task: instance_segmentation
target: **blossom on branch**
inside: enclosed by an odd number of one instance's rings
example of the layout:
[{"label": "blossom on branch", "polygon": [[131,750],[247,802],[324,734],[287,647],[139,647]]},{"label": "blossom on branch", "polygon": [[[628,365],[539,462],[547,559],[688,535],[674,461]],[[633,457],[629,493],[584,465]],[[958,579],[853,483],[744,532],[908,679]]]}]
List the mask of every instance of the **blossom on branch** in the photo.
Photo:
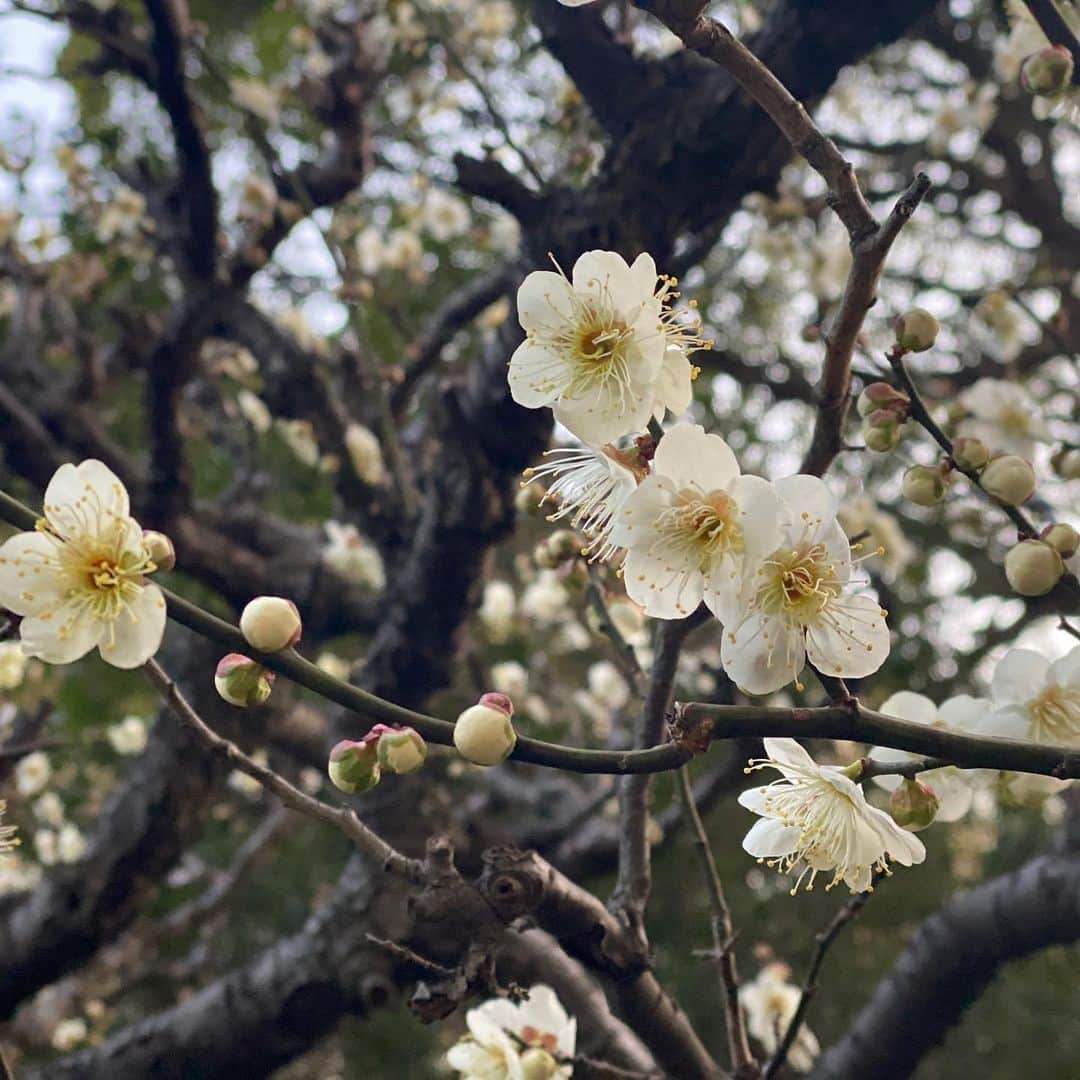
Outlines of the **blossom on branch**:
[{"label": "blossom on branch", "polygon": [[874,871],[887,872],[889,858],[906,866],[923,862],[926,850],[920,840],[899,827],[889,815],[868,803],[861,787],[839,767],[818,766],[804,749],[793,739],[764,739],[767,758],[751,760],[748,772],[772,767],[783,775],[766,786],[751,788],[739,795],[739,804],[762,817],[745,836],[743,846],[748,853],[788,874],[800,867],[792,896],[807,877],[807,891],[811,890],[818,873],[832,873],[827,890],[843,882],[853,893],[871,890]]},{"label": "blossom on branch", "polygon": [[572,1065],[564,1063],[574,1055],[576,1040],[576,1019],[569,1017],[551,988],[542,984],[531,987],[527,999],[517,1004],[505,999],[492,999],[466,1013],[469,1033],[447,1052],[446,1063],[463,1077],[487,1080],[564,1080],[572,1075]]},{"label": "blossom on branch", "polygon": [[[788,981],[789,969],[785,963],[771,963],[762,968],[754,980],[743,984],[739,989],[739,1003],[746,1017],[748,1031],[769,1055],[774,1054],[797,1010],[802,995],[800,990]],[[785,1060],[797,1072],[809,1072],[820,1050],[818,1039],[806,1024],[801,1024]]]},{"label": "blossom on branch", "polygon": [[863,677],[879,669],[889,653],[890,641],[884,613],[873,596],[851,591],[855,565],[848,540],[836,519],[836,502],[820,479],[800,474],[777,482],[774,486],[785,506],[781,543],[764,558],[747,564],[739,599],[740,617],[726,623],[722,654],[725,671],[745,693],[768,694],[798,679],[807,659],[822,673],[842,677]]},{"label": "blossom on branch", "polygon": [[649,616],[672,619],[690,615],[702,600],[725,624],[737,617],[737,598],[744,565],[754,565],[780,543],[782,508],[773,486],[761,478],[741,475],[733,452],[721,437],[705,433],[700,425],[679,424],[668,431],[657,447],[650,474],[626,500],[611,534],[611,543],[627,549],[623,570],[627,593]]},{"label": "blossom on branch", "polygon": [[70,664],[97,646],[104,660],[116,667],[133,668],[142,665],[158,650],[164,633],[166,610],[162,591],[146,579],[157,568],[143,541],[143,530],[130,515],[128,493],[117,477],[102,462],[90,459],[77,466],[65,463],[54,475],[45,493],[44,516],[33,532],[19,533],[0,546],[0,605],[21,616],[20,635],[24,652],[50,663]]},{"label": "blossom on branch", "polygon": [[978,438],[994,452],[1014,454],[1029,460],[1034,456],[1035,442],[1052,442],[1052,435],[1037,406],[1024,388],[1015,382],[990,378],[981,378],[961,394],[959,401],[971,416],[961,422],[957,430],[960,435]]},{"label": "blossom on branch", "polygon": [[1053,662],[1041,653],[1027,649],[1011,649],[999,663],[992,678],[991,691],[993,708],[978,726],[979,734],[1067,746],[1080,746],[1080,645],[1064,656]]},{"label": "blossom on branch", "polygon": [[585,442],[598,446],[644,428],[652,417],[668,409],[681,413],[690,403],[693,371],[686,352],[703,344],[696,332],[697,324],[682,323],[669,308],[674,297],[672,279],[658,276],[652,257],[641,253],[630,266],[618,253],[597,250],[584,253],[576,262],[569,280],[562,272],[536,271],[527,275],[517,294],[518,317],[527,337],[511,357],[508,379],[513,399],[526,408],[552,407],[556,418]]}]

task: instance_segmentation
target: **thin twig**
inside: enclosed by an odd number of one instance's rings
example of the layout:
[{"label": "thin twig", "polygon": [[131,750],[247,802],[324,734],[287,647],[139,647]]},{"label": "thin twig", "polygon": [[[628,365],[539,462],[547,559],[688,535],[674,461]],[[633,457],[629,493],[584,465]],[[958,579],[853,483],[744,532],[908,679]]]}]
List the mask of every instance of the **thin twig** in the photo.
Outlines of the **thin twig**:
[{"label": "thin twig", "polygon": [[[851,897],[835,916],[827,928],[816,936],[816,946],[797,1007],[774,1055],[764,1071],[763,1080],[771,1080],[779,1074],[800,1031],[810,1004],[818,988],[818,980],[827,952],[841,931],[863,908],[872,894],[872,885],[871,889]],[[882,878],[880,874],[875,876],[875,884]]]},{"label": "thin twig", "polygon": [[150,659],[144,668],[150,681],[176,716],[208,750],[224,758],[231,766],[253,778],[291,809],[337,828],[385,869],[416,883],[423,881],[423,864],[418,860],[406,858],[364,824],[352,809],[344,806],[334,807],[301,791],[271,769],[257,763],[233,743],[221,737],[208,726],[188,702],[175,683],[154,659]]},{"label": "thin twig", "polygon": [[732,946],[735,935],[733,923],[709,840],[695,801],[688,768],[684,765],[676,773],[677,789],[694,836],[694,841],[702,867],[713,913],[710,921],[715,955],[720,971],[723,988],[724,1011],[729,1050],[736,1075],[741,1075],[743,1070],[756,1065],[748,1040],[743,1013],[739,1004],[739,983],[735,958]]}]

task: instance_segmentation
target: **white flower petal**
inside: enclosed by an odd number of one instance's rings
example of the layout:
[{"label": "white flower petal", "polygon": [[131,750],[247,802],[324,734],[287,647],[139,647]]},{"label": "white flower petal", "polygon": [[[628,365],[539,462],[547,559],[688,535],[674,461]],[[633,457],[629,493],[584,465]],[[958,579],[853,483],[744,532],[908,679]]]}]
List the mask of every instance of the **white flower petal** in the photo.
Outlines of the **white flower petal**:
[{"label": "white flower petal", "polygon": [[823,481],[816,477],[804,474],[798,474],[776,481],[775,485],[779,495],[792,509],[795,519],[824,524],[834,520],[838,506],[837,501]]},{"label": "white flower petal", "polygon": [[798,850],[800,838],[800,831],[798,827],[784,825],[778,820],[770,818],[762,818],[753,824],[741,843],[745,851],[756,858],[766,859],[783,857]]},{"label": "white flower petal", "polygon": [[565,358],[545,346],[526,340],[514,351],[507,375],[513,401],[528,408],[536,408],[554,404],[572,377],[571,366]]},{"label": "white flower petal", "polygon": [[113,666],[125,669],[141,666],[157,652],[160,647],[166,623],[166,605],[161,591],[155,584],[145,584],[133,598],[127,610],[120,614],[113,625],[112,635],[107,633],[102,636],[99,647],[102,657]]},{"label": "white flower petal", "polygon": [[1051,664],[1048,681],[1058,686],[1067,688],[1080,689],[1080,644]]},{"label": "white flower petal", "polygon": [[694,488],[703,493],[727,489],[740,472],[734,453],[720,436],[706,433],[701,425],[680,423],[667,430],[656,451],[653,463],[654,474],[668,478],[679,489]]},{"label": "white flower petal", "polygon": [[82,613],[78,618],[68,605],[57,608],[48,619],[34,616],[24,619],[20,625],[20,639],[25,653],[52,664],[67,664],[82,658],[97,645],[106,626]]},{"label": "white flower petal", "polygon": [[992,694],[995,707],[1026,702],[1039,694],[1045,684],[1050,665],[1049,661],[1043,654],[1027,649],[1012,649],[999,661],[992,678]]},{"label": "white flower petal", "polygon": [[928,697],[909,691],[898,691],[885,700],[880,707],[880,712],[911,722],[929,726],[934,724],[938,716],[938,708]]},{"label": "white flower petal", "polygon": [[655,386],[653,411],[657,418],[662,420],[665,410],[669,410],[676,415],[683,413],[689,406],[693,398],[692,366],[683,349],[669,347],[665,351],[661,368]]},{"label": "white flower petal", "polygon": [[37,615],[61,605],[67,589],[66,577],[55,570],[57,546],[56,540],[40,532],[23,532],[9,538],[0,548],[0,606],[18,615]]},{"label": "white flower petal", "polygon": [[519,322],[526,332],[544,329],[571,318],[573,313],[571,285],[562,275],[551,271],[533,271],[526,276],[517,293],[517,307]]},{"label": "white flower petal", "polygon": [[754,476],[739,476],[729,488],[738,508],[738,524],[741,531],[746,558],[751,559],[771,553],[781,544],[781,526],[783,507],[775,487],[764,479]]},{"label": "white flower petal", "polygon": [[805,665],[806,653],[802,631],[754,612],[731,631],[725,632],[722,648],[722,663],[727,674],[744,692],[759,695],[775,692],[795,679]]},{"label": "white flower petal", "polygon": [[811,663],[823,673],[846,677],[864,677],[878,670],[889,654],[890,637],[887,625],[877,602],[868,595],[858,595],[844,598],[829,605],[830,621],[826,622],[820,619],[807,627],[806,651]]}]

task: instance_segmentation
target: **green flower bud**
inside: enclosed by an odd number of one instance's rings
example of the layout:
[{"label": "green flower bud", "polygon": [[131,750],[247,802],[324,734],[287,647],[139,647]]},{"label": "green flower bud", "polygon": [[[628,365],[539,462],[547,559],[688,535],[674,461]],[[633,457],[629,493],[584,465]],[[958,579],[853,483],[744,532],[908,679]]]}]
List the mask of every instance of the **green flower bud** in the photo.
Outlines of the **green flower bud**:
[{"label": "green flower bud", "polygon": [[953,441],[953,448],[952,457],[958,466],[975,471],[982,469],[987,463],[989,459],[989,451],[981,440],[971,437],[959,437]]},{"label": "green flower bud", "polygon": [[857,412],[862,417],[866,417],[878,410],[890,410],[896,412],[900,419],[906,418],[907,412],[910,406],[910,397],[886,382],[879,381],[871,383],[864,388],[857,401]]},{"label": "green flower bud", "polygon": [[1044,528],[1041,533],[1041,539],[1052,546],[1064,559],[1072,558],[1080,547],[1080,533],[1072,526],[1066,523],[1055,523]]},{"label": "green flower bud", "polygon": [[1005,571],[1008,582],[1014,591],[1024,596],[1038,596],[1049,592],[1060,579],[1065,569],[1061,555],[1051,545],[1040,540],[1025,540],[1014,546],[1008,553],[1005,560]]},{"label": "green flower bud", "polygon": [[1029,462],[1019,456],[1006,454],[990,460],[980,476],[980,483],[984,490],[1007,505],[1018,506],[1027,500],[1035,492],[1036,480],[1034,471]]},{"label": "green flower bud", "polygon": [[250,658],[241,654],[229,653],[219,661],[215,671],[215,687],[220,696],[228,703],[238,707],[247,707],[264,703],[269,697],[276,677],[274,672],[268,670]]},{"label": "green flower bud", "polygon": [[343,740],[334,746],[329,755],[328,774],[332,782],[339,790],[351,794],[362,793],[370,790],[380,782],[381,770],[378,760],[377,741],[365,739],[360,741]]},{"label": "green flower bud", "polygon": [[418,770],[424,763],[427,753],[427,745],[421,735],[409,726],[398,729],[389,729],[380,734],[377,743],[377,754],[379,765],[391,773],[406,774]]},{"label": "green flower bud", "polygon": [[925,828],[933,822],[939,810],[940,801],[932,789],[914,779],[904,778],[899,787],[894,790],[890,799],[889,812],[898,825],[910,831],[915,832]]},{"label": "green flower bud", "polygon": [[176,562],[175,550],[170,538],[161,532],[150,530],[144,530],[142,538],[144,548],[158,570],[168,571],[174,569]]},{"label": "green flower bud", "polygon": [[538,1047],[531,1047],[521,1055],[520,1062],[523,1080],[550,1080],[558,1074],[559,1066],[555,1058],[545,1049]]},{"label": "green flower bud", "polygon": [[1051,456],[1051,465],[1057,475],[1066,480],[1080,479],[1080,449],[1062,446]]},{"label": "green flower bud", "polygon": [[300,616],[295,604],[286,598],[271,596],[259,596],[245,606],[240,619],[240,628],[245,638],[252,647],[263,652],[274,652],[293,646],[300,640],[302,627]]},{"label": "green flower bud", "polygon": [[1021,86],[1029,93],[1037,96],[1054,97],[1068,89],[1072,80],[1074,68],[1074,59],[1069,49],[1062,44],[1048,46],[1027,57],[1021,66],[1020,77]]},{"label": "green flower bud", "polygon": [[503,693],[490,692],[483,694],[478,703],[464,710],[456,721],[453,736],[455,746],[463,758],[476,764],[488,766],[499,764],[507,758],[514,749],[517,737],[512,724],[513,705],[509,697]]},{"label": "green flower bud", "polygon": [[896,342],[903,352],[920,352],[928,350],[933,346],[940,328],[937,319],[925,309],[916,307],[908,310],[895,321]]},{"label": "green flower bud", "polygon": [[863,419],[862,432],[865,444],[869,450],[880,453],[889,452],[898,446],[903,436],[904,423],[892,409],[881,409],[870,413]]},{"label": "green flower bud", "polygon": [[948,474],[940,467],[916,465],[905,471],[902,482],[902,490],[904,497],[919,505],[932,506],[942,501],[948,488]]}]

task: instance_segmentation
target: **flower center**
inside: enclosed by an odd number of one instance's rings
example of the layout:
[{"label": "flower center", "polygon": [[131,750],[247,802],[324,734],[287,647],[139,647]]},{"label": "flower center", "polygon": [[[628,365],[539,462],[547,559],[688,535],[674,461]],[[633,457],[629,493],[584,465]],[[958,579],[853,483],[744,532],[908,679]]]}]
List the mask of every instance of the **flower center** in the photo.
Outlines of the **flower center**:
[{"label": "flower center", "polygon": [[696,563],[703,571],[719,556],[728,551],[740,552],[743,547],[742,533],[736,521],[737,507],[734,501],[726,492],[719,490],[704,493],[691,488],[679,492],[671,506],[659,515],[655,526],[662,539],[658,541],[666,553],[676,554],[679,559]]},{"label": "flower center", "polygon": [[1028,704],[1028,713],[1034,729],[1033,734],[1036,741],[1069,744],[1080,738],[1080,690],[1053,685],[1049,687]]},{"label": "flower center", "polygon": [[998,424],[1004,432],[1014,435],[1025,435],[1029,428],[1031,418],[1028,412],[1014,406],[1006,406],[999,415]]},{"label": "flower center", "polygon": [[554,1053],[558,1045],[558,1040],[555,1034],[541,1030],[531,1025],[526,1025],[521,1029],[520,1038],[528,1045],[542,1048],[550,1053]]},{"label": "flower center", "polygon": [[759,588],[757,600],[760,608],[767,614],[779,615],[799,624],[811,621],[824,610],[831,600],[840,595],[841,589],[823,544],[815,544],[809,547],[777,550],[763,565],[765,581]]}]

